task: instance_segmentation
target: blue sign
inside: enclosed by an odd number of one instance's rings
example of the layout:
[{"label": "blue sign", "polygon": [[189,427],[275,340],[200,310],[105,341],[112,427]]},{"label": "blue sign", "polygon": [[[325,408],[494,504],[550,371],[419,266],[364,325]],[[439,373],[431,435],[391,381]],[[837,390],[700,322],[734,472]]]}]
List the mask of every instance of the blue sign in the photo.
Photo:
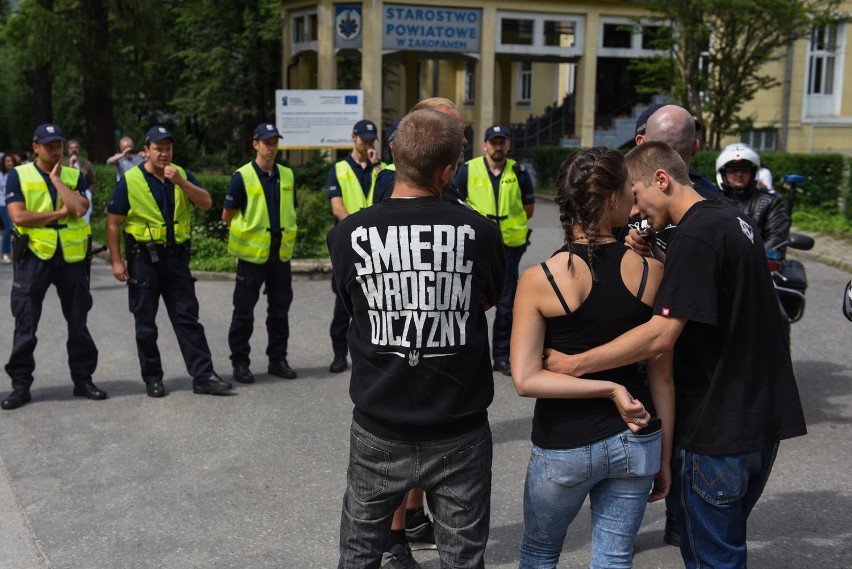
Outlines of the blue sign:
[{"label": "blue sign", "polygon": [[383,50],[444,51],[478,53],[480,49],[482,11],[478,9],[462,9],[438,7],[385,4],[383,11]]},{"label": "blue sign", "polygon": [[348,48],[361,48],[362,39],[362,6],[338,5],[335,8],[335,36],[334,34],[335,47],[339,49]]}]

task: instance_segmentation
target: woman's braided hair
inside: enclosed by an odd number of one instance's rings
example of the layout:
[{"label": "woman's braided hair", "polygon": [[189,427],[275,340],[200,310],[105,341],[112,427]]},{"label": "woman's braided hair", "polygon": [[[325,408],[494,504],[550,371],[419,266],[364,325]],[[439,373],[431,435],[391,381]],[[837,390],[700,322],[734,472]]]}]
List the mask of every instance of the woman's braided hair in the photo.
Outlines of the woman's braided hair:
[{"label": "woman's braided hair", "polygon": [[[612,202],[612,196],[622,191],[627,180],[627,171],[623,156],[619,151],[604,147],[580,149],[565,159],[561,165],[556,184],[557,195],[555,200],[560,210],[560,218],[569,254],[568,266],[570,267],[572,256],[572,246],[580,234],[588,240],[588,253],[590,266],[594,258],[594,249],[603,241],[613,237],[610,233],[600,234],[600,223],[609,212]],[[591,275],[595,278],[593,269]]]}]

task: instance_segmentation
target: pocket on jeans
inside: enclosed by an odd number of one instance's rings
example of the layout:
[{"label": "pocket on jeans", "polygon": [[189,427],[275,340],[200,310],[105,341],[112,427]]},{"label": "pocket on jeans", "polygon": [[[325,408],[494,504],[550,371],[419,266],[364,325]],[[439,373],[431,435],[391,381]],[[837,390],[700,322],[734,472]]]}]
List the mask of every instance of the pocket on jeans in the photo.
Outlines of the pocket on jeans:
[{"label": "pocket on jeans", "polygon": [[591,446],[585,446],[569,449],[540,449],[545,471],[545,478],[552,483],[564,487],[569,488],[588,481],[591,476]]},{"label": "pocket on jeans", "polygon": [[628,433],[621,435],[627,459],[627,477],[643,478],[656,475],[660,469],[661,443],[662,439],[660,430],[658,432],[646,435],[639,435]]},{"label": "pocket on jeans", "polygon": [[479,500],[487,500],[490,495],[490,489],[492,458],[492,438],[489,430],[484,437],[473,441],[467,446],[449,453],[442,458],[444,477],[442,483],[444,491],[455,499],[460,506],[467,510],[473,509],[473,505]]},{"label": "pocket on jeans", "polygon": [[350,488],[359,499],[366,501],[371,499],[386,491],[388,484],[388,472],[390,461],[390,453],[374,446],[367,441],[361,439],[351,433],[350,440],[350,463],[348,469],[348,483]]},{"label": "pocket on jeans", "polygon": [[748,480],[749,476],[747,468],[749,453],[726,455],[702,455],[691,453],[693,472],[692,489],[707,502],[718,505],[734,502],[743,498],[748,487]]}]

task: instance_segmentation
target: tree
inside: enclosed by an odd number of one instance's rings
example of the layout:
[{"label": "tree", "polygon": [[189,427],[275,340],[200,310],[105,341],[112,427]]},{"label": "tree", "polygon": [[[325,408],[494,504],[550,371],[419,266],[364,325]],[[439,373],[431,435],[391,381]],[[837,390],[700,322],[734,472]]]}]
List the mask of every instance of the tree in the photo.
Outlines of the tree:
[{"label": "tree", "polygon": [[667,92],[705,124],[705,141],[713,148],[718,148],[723,135],[739,133],[751,119],[740,115],[743,105],[759,91],[781,85],[780,78],[765,73],[764,64],[784,57],[784,47],[807,34],[812,23],[831,18],[840,0],[649,0],[647,7],[669,22],[670,33],[658,35],[654,46],[667,54],[634,61],[634,67],[644,75],[642,92]]}]

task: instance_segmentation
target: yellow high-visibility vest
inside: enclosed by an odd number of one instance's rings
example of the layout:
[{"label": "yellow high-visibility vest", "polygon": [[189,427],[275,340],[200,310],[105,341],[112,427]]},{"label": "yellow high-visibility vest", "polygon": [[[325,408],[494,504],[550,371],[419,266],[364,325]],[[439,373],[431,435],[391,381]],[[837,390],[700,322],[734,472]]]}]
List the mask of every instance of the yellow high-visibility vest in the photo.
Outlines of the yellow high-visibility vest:
[{"label": "yellow high-visibility vest", "polygon": [[[251,161],[236,171],[242,177],[247,197],[245,213],[238,209],[230,224],[228,252],[242,260],[257,264],[263,264],[269,259],[271,244],[270,220],[267,202],[261,182]],[[292,170],[281,165],[277,165],[280,187],[280,217],[281,241],[279,253],[281,261],[288,261],[292,258],[297,234],[296,214],[293,197],[294,187],[294,176]]]},{"label": "yellow high-visibility vest", "polygon": [[371,182],[369,193],[365,196],[360,182],[352,168],[346,160],[340,160],[335,165],[335,170],[338,182],[340,185],[344,207],[350,215],[373,204],[375,186],[378,173],[375,167],[372,171]]},{"label": "yellow high-visibility vest", "polygon": [[[20,234],[29,236],[28,248],[41,260],[50,260],[55,254],[58,240],[62,248],[64,260],[69,263],[83,261],[87,255],[88,238],[91,233],[90,224],[81,217],[70,214],[59,219],[56,223],[59,228],[14,226]],[[46,182],[34,163],[28,163],[14,168],[18,173],[26,210],[34,212],[51,212],[60,209],[63,204],[62,199],[57,191],[56,206],[52,203]],[[76,189],[79,171],[69,167],[61,167],[60,179],[72,191]]]},{"label": "yellow high-visibility vest", "polygon": [[[125,232],[131,235],[138,242],[154,242],[162,245],[167,243],[167,226],[162,213],[152,193],[144,174],[141,170],[144,165],[128,170],[125,174],[130,208],[127,214],[125,226]],[[181,244],[191,239],[191,219],[189,207],[189,200],[183,191],[175,186],[174,195],[175,210],[173,216],[175,243]],[[179,172],[182,177],[186,178],[185,170],[179,166],[171,164]]]},{"label": "yellow high-visibility vest", "polygon": [[521,247],[526,243],[527,235],[527,218],[522,199],[522,193],[514,169],[515,161],[507,158],[499,183],[498,199],[499,203],[495,203],[495,197],[490,177],[487,171],[485,157],[479,157],[468,161],[467,202],[478,212],[499,223],[504,245],[511,247]]}]

